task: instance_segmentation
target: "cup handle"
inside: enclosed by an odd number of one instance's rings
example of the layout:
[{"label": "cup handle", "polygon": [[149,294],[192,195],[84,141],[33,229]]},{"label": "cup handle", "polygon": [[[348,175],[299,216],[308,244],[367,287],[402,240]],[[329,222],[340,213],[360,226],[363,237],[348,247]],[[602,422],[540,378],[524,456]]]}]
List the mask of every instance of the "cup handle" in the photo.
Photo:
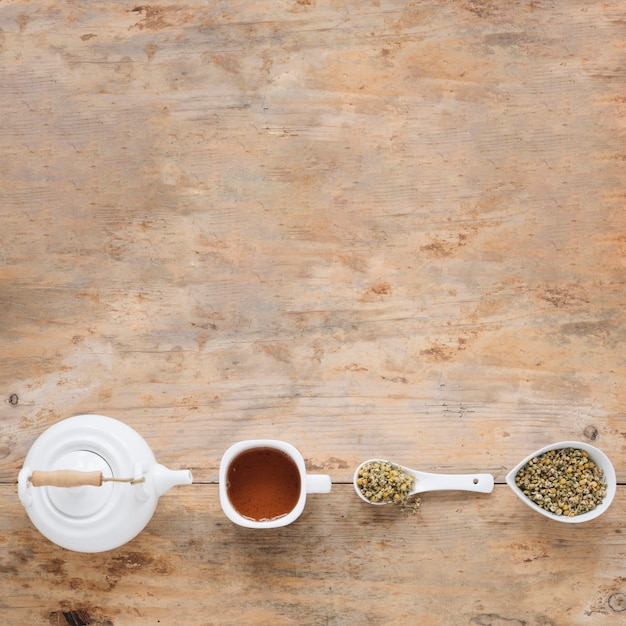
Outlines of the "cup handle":
[{"label": "cup handle", "polygon": [[329,493],[331,490],[332,484],[330,475],[306,474],[306,490],[307,494],[316,493]]}]

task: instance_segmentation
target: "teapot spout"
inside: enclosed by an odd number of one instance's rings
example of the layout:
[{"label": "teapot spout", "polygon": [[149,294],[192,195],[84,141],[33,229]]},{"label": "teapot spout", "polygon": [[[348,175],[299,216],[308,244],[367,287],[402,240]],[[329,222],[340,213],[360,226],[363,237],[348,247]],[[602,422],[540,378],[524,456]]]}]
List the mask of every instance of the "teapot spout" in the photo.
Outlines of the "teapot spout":
[{"label": "teapot spout", "polygon": [[191,470],[171,470],[160,464],[156,464],[153,471],[153,480],[156,493],[158,497],[162,496],[174,486],[186,484],[191,484],[193,480]]}]

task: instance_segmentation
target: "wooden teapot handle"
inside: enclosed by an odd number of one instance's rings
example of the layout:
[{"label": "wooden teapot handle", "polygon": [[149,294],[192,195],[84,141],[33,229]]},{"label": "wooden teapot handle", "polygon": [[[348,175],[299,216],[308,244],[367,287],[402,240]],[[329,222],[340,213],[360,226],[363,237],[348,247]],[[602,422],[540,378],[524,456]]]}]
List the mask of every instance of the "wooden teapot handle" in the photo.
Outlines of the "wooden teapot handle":
[{"label": "wooden teapot handle", "polygon": [[102,486],[102,471],[60,470],[55,471],[33,471],[30,480],[33,486],[38,487],[44,486],[65,487],[88,486]]}]

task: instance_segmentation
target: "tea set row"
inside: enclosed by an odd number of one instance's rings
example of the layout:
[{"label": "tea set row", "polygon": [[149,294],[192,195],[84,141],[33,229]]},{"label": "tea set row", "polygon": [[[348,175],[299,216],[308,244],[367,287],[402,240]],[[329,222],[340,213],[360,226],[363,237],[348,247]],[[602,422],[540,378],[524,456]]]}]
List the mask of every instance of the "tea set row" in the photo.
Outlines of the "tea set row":
[{"label": "tea set row", "polygon": [[[49,428],[35,441],[28,453],[18,477],[18,496],[34,526],[53,543],[70,550],[89,553],[111,550],[128,542],[141,532],[153,516],[159,497],[176,485],[191,484],[193,479],[190,470],[170,470],[157,462],[147,442],[134,430],[119,420],[100,415],[78,415],[60,421]],[[219,496],[222,509],[228,519],[239,526],[261,529],[285,526],[295,521],[304,510],[307,494],[331,492],[331,480],[329,475],[307,474],[302,454],[290,443],[269,439],[238,441],[223,454],[219,470]],[[584,522],[601,515],[612,502],[616,491],[616,476],[611,462],[603,452],[585,443],[568,441],[549,445],[528,456],[509,472],[505,481],[521,500],[541,514],[564,523]],[[559,517],[537,506],[515,484],[515,476],[528,461],[547,451],[568,447],[582,449],[603,470],[606,483],[606,496],[594,510],[574,517]],[[253,450],[272,450],[287,456],[295,467],[299,478],[294,501],[287,513],[271,519],[254,519],[238,511],[229,494],[229,471],[238,458]],[[402,468],[415,477],[415,486],[411,494],[440,490],[457,490],[490,493],[495,486],[492,474],[435,474]],[[380,505],[367,499],[357,485],[358,470],[371,460],[359,465],[354,475],[355,492],[369,504]]]}]

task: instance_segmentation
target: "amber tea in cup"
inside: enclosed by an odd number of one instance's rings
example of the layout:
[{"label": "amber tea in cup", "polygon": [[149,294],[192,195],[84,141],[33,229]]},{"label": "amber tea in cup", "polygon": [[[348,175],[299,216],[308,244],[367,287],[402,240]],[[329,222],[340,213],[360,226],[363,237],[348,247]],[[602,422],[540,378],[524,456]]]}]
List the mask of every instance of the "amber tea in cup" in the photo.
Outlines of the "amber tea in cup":
[{"label": "amber tea in cup", "polygon": [[296,464],[288,454],[273,447],[261,447],[247,450],[235,457],[228,468],[226,489],[229,500],[238,513],[249,519],[259,521],[270,521],[287,515],[298,503],[301,487],[300,473]]},{"label": "amber tea in cup", "polygon": [[288,443],[275,440],[250,440],[239,442],[231,446],[223,455],[220,466],[219,483],[220,503],[225,514],[233,523],[250,528],[273,528],[288,525],[297,519],[303,511],[306,499],[308,493],[326,493],[331,491],[330,477],[326,475],[307,474],[303,457],[295,447]]}]

